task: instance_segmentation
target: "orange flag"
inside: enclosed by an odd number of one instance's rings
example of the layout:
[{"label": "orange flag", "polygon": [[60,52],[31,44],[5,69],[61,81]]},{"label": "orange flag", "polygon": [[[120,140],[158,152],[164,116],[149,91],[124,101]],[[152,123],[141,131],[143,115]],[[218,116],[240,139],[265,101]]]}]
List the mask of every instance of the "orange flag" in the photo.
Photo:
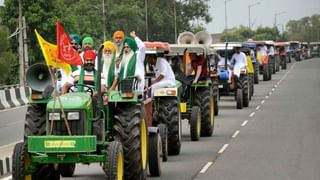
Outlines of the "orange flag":
[{"label": "orange flag", "polygon": [[71,45],[72,40],[66,32],[64,32],[63,28],[59,21],[56,22],[57,40],[57,57],[67,64],[76,65],[80,65],[83,63],[79,54]]},{"label": "orange flag", "polygon": [[71,67],[69,64],[65,63],[64,63],[59,59],[56,57],[57,51],[57,46],[48,42],[42,38],[40,34],[39,35],[36,29],[35,32],[35,33],[41,49],[47,65],[50,66],[57,68],[61,68],[65,70],[65,71],[68,76],[71,72]]}]

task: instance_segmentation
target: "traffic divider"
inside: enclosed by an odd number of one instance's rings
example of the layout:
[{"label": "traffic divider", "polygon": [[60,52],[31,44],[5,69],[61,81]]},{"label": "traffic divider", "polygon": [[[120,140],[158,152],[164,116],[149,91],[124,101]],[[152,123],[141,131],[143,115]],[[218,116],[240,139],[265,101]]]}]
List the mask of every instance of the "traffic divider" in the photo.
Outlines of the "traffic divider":
[{"label": "traffic divider", "polygon": [[0,110],[2,109],[6,109],[10,108],[17,107],[27,104],[28,100],[29,95],[30,97],[31,89],[28,87],[23,86],[19,87],[15,87],[6,89],[1,89],[0,92]]}]

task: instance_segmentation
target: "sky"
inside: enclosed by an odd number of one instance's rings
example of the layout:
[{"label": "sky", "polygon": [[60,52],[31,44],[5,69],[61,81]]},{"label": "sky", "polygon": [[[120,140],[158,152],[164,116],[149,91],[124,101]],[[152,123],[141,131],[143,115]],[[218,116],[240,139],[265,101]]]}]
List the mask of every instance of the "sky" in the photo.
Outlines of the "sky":
[{"label": "sky", "polygon": [[[311,16],[316,13],[320,14],[320,0],[227,0],[227,24],[228,28],[237,27],[240,25],[248,26],[249,22],[248,10],[248,6],[255,3],[260,2],[260,4],[255,6],[251,7],[251,19],[252,29],[255,29],[259,26],[273,26],[275,19],[275,14],[285,12],[285,13],[277,15],[277,22],[279,30],[282,31],[282,24],[285,28],[286,23],[291,20],[298,20],[306,16]],[[211,23],[204,25],[209,33],[220,33],[224,30],[225,26],[225,5],[224,0],[210,0],[209,3],[210,8],[209,11],[210,14],[213,19]]]}]

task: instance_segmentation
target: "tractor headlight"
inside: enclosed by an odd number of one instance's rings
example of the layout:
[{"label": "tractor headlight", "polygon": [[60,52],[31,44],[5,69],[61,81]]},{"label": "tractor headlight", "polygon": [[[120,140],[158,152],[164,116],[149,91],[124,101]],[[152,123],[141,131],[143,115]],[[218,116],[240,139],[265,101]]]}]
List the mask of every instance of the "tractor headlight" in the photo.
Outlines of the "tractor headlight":
[{"label": "tractor headlight", "polygon": [[79,120],[80,118],[80,113],[78,112],[68,112],[67,115],[67,119],[70,120]]},{"label": "tractor headlight", "polygon": [[49,120],[60,120],[60,113],[49,113]]}]

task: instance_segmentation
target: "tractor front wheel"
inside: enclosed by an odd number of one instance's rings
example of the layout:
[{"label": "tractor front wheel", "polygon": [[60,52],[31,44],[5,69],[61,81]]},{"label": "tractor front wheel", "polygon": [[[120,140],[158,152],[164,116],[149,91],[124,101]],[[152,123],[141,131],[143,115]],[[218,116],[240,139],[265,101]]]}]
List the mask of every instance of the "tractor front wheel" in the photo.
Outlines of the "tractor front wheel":
[{"label": "tractor front wheel", "polygon": [[75,169],[76,165],[75,163],[71,163],[69,164],[59,164],[59,170],[62,177],[72,177],[74,174]]},{"label": "tractor front wheel", "polygon": [[193,106],[191,111],[190,120],[189,118],[190,128],[190,132],[191,140],[194,141],[198,141],[200,137],[201,125],[201,115],[200,108],[196,106]]},{"label": "tractor front wheel", "polygon": [[106,175],[106,179],[109,180],[123,180],[124,171],[124,167],[123,151],[121,143],[116,141],[112,141],[109,145],[107,151],[107,162],[105,162],[103,169]]},{"label": "tractor front wheel", "polygon": [[159,134],[160,133],[150,133],[149,136],[149,153],[148,151],[149,157],[149,171],[151,176],[154,177],[158,177],[161,175],[162,153],[162,145],[161,138]]}]

